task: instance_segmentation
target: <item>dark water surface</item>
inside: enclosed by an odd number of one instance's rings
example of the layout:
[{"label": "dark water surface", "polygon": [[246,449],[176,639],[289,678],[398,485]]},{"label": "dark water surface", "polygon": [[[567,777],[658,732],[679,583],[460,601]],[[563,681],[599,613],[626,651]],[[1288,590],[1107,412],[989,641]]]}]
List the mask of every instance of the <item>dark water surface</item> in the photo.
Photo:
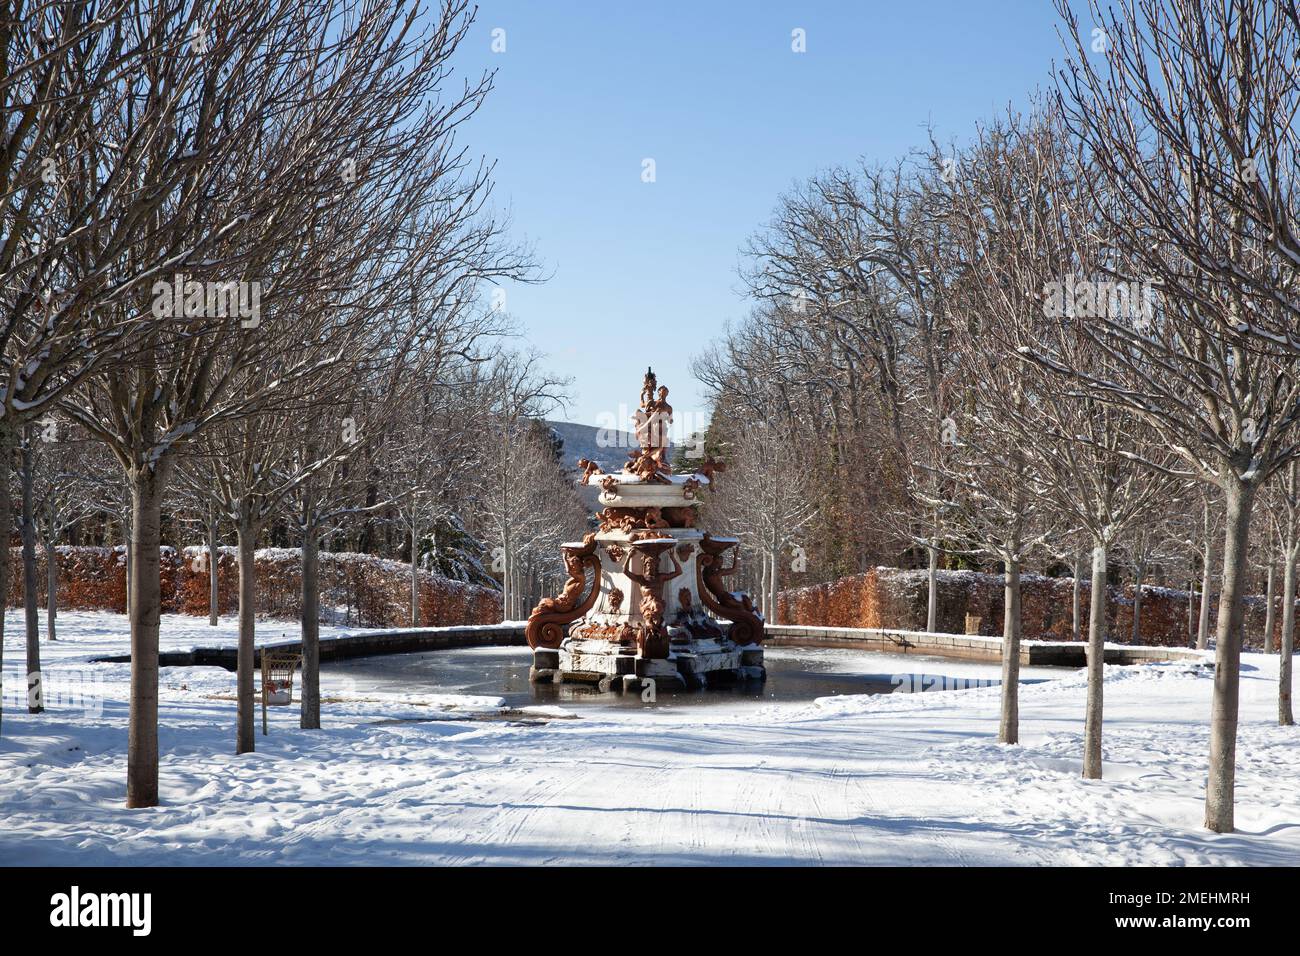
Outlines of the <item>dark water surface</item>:
[{"label": "dark water surface", "polygon": [[[999,684],[997,666],[919,656],[820,648],[768,648],[766,656],[767,680],[715,684],[703,690],[687,691],[658,688],[653,701],[645,701],[639,692],[599,691],[596,687],[582,684],[531,684],[528,679],[531,651],[517,647],[484,647],[358,658],[321,664],[323,674],[355,680],[361,689],[368,686],[390,692],[461,694],[504,698],[508,707],[556,704],[575,709],[619,707],[694,707],[742,702],[810,701],[823,696],[952,691]],[[1072,672],[1067,669],[1024,668],[1021,683],[1034,683]]]}]

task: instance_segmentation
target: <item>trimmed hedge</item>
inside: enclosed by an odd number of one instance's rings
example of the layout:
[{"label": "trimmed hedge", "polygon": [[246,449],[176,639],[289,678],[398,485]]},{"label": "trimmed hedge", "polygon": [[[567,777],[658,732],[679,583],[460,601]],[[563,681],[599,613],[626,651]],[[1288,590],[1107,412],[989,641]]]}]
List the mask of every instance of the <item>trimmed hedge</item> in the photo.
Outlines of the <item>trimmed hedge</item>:
[{"label": "trimmed hedge", "polygon": [[[409,625],[410,573],[408,565],[365,554],[321,552],[319,566],[320,598],[323,619],[364,627],[399,627]],[[59,547],[59,608],[125,612],[125,548]],[[501,595],[489,588],[453,581],[423,570],[419,572],[420,624],[427,626],[498,623],[501,619]],[[181,551],[165,546],[161,554],[162,611],[204,616],[209,612],[209,587],[206,548],[189,546]],[[261,549],[255,555],[259,617],[293,619],[300,615],[301,557],[299,549]],[[219,612],[230,613],[237,609],[237,556],[235,548],[223,547],[217,553]],[[7,599],[10,608],[22,605],[21,549],[13,548]],[[44,549],[37,552],[39,590],[42,606],[45,602],[46,574]]]},{"label": "trimmed hedge", "polygon": [[[923,630],[927,621],[927,571],[878,567],[866,573],[780,593],[778,623],[817,626],[887,628]],[[965,633],[967,615],[980,618],[979,634],[1000,636],[1003,623],[1003,576],[967,571],[938,571],[938,631],[948,633]],[[1026,573],[1021,580],[1022,636],[1026,639],[1072,641],[1072,578],[1052,578]],[[1143,645],[1189,646],[1188,592],[1149,586],[1143,588],[1138,643]],[[1121,643],[1131,642],[1134,603],[1132,585],[1108,588],[1107,611],[1108,640]],[[1262,648],[1266,603],[1263,597],[1247,597],[1246,601],[1245,646]],[[1086,640],[1091,582],[1083,581],[1081,588],[1081,634]],[[1213,634],[1218,602],[1212,594],[1210,625]],[[1275,647],[1281,619],[1280,603],[1275,618]]]}]

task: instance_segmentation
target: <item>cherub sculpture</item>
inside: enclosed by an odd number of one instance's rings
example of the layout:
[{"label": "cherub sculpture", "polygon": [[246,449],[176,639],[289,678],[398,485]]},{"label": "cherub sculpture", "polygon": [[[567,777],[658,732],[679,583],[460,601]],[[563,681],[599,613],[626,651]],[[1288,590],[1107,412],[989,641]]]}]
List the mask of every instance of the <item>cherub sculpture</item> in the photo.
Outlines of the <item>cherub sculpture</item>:
[{"label": "cherub sculpture", "polygon": [[712,487],[715,474],[725,472],[727,467],[724,462],[716,460],[711,456],[706,456],[705,460],[696,469],[696,473],[705,477],[709,482]]}]

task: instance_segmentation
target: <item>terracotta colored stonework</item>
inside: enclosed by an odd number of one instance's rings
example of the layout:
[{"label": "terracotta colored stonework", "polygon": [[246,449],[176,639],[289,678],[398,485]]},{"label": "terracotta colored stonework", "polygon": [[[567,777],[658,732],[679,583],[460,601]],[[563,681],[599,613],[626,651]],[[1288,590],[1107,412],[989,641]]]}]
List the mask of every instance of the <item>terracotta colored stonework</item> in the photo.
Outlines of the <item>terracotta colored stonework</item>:
[{"label": "terracotta colored stonework", "polygon": [[[926,572],[882,567],[833,582],[781,592],[779,599],[779,622],[784,624],[921,630],[925,628],[927,605]],[[967,617],[980,620],[979,634],[1000,635],[1003,627],[1003,581],[1001,575],[940,571],[939,576],[938,631],[949,633],[965,633]],[[1021,584],[1023,638],[1028,639],[1071,641],[1073,580],[1025,574]],[[1148,586],[1143,592],[1138,643],[1146,645],[1189,646],[1187,592]],[[1107,623],[1109,640],[1126,644],[1131,641],[1134,603],[1132,586],[1108,588]],[[1263,597],[1246,598],[1245,642],[1248,647],[1262,647],[1266,606]],[[1081,614],[1084,639],[1088,625],[1090,584],[1086,581],[1081,586]],[[1217,612],[1217,602],[1211,597],[1211,629]],[[1280,606],[1276,615],[1275,632],[1280,626]]]},{"label": "terracotta colored stonework", "polygon": [[[366,555],[321,552],[319,574],[322,607],[335,607],[360,627],[400,627],[409,624],[410,590],[409,568],[403,564]],[[125,557],[123,548],[63,547],[57,549],[60,557],[59,606],[67,609],[125,611]],[[497,591],[420,572],[420,624],[427,626],[498,623],[501,618],[501,598]],[[160,565],[162,612],[208,615],[209,581],[204,549],[162,549]],[[267,549],[256,553],[258,615],[293,620],[300,614],[300,557],[297,549]],[[237,562],[234,548],[218,549],[219,612],[232,614],[237,608]],[[11,552],[11,571],[7,599],[10,607],[20,606],[22,599],[21,554],[16,549]],[[44,551],[38,551],[38,585],[42,607],[46,583]]]},{"label": "terracotta colored stonework", "polygon": [[533,681],[584,681],[606,686],[654,688],[660,679],[689,687],[699,687],[711,680],[762,679],[763,620],[747,595],[732,591],[739,541],[733,537],[715,536],[696,526],[702,492],[715,493],[714,477],[725,469],[721,463],[706,458],[693,473],[675,474],[667,458],[672,411],[667,390],[649,369],[642,384],[641,401],[633,419],[638,445],[620,470],[605,474],[592,462],[580,459],[581,483],[599,486],[599,529],[578,542],[562,544],[567,578],[561,594],[541,600],[530,615],[524,634],[534,652]]}]

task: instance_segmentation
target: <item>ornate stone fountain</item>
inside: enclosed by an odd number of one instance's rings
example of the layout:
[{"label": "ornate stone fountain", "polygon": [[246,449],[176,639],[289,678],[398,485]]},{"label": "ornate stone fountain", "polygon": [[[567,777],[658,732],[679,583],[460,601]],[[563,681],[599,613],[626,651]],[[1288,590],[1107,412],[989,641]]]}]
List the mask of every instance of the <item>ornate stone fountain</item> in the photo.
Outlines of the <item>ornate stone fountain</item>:
[{"label": "ornate stone fountain", "polygon": [[725,580],[738,569],[737,539],[714,536],[696,527],[701,491],[709,489],[724,466],[708,457],[692,475],[674,475],[667,458],[672,410],[652,371],[647,372],[634,422],[639,448],[632,449],[620,473],[604,474],[595,463],[582,459],[583,482],[600,486],[599,531],[562,546],[568,579],[560,596],[542,600],[529,616],[525,635],[534,652],[532,680],[567,680],[638,686],[647,681],[674,681],[691,688],[703,686],[711,679],[763,679],[763,619],[746,595],[729,591]]}]

